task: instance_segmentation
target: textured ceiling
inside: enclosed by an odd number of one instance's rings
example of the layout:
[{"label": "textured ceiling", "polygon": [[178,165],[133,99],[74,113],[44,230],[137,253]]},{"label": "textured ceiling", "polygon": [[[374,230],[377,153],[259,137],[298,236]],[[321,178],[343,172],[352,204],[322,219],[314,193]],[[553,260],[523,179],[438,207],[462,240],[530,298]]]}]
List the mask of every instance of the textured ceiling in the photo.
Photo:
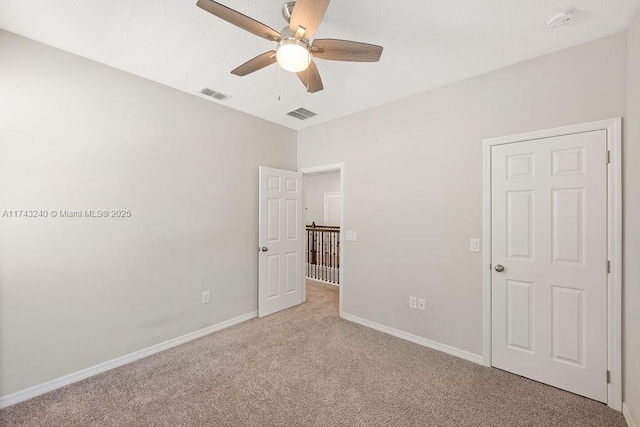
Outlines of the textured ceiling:
[{"label": "textured ceiling", "polygon": [[[205,85],[233,97],[222,104],[291,128],[300,129],[391,101],[624,30],[629,26],[640,0],[409,0],[402,2],[383,0],[333,0],[315,37],[348,39],[382,45],[385,49],[379,63],[351,63],[316,60],[326,89],[309,95],[296,77],[274,65],[245,77],[231,76],[230,71],[250,58],[274,48],[275,44],[237,28],[196,7],[195,0],[0,0],[0,27],[16,33],[192,94]],[[224,4],[279,30],[287,25],[281,15],[282,0],[219,0]],[[546,28],[545,21],[550,14],[567,6],[577,10],[574,19],[565,26],[552,30]],[[319,114],[303,122],[285,115],[289,111],[302,106]]]}]

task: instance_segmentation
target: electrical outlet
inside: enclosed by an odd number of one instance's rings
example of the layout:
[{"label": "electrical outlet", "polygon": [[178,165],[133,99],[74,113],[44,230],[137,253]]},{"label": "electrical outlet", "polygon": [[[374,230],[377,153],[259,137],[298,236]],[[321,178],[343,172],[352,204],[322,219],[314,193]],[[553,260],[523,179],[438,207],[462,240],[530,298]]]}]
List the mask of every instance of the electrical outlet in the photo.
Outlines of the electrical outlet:
[{"label": "electrical outlet", "polygon": [[418,299],[418,309],[422,311],[425,311],[426,309],[426,300],[424,299]]},{"label": "electrical outlet", "polygon": [[470,250],[474,252],[479,252],[480,250],[480,239],[478,238],[471,238],[470,241]]},{"label": "electrical outlet", "polygon": [[417,298],[414,296],[410,296],[409,299],[409,307],[412,309],[416,309],[417,307]]},{"label": "electrical outlet", "polygon": [[209,291],[204,291],[206,292],[202,292],[202,304],[205,304],[210,302],[210,295]]}]

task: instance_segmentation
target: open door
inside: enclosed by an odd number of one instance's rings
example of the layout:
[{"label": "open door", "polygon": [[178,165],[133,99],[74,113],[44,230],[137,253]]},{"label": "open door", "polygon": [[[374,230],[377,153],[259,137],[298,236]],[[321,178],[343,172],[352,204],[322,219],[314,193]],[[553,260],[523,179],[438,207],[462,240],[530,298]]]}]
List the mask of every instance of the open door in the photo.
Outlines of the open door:
[{"label": "open door", "polygon": [[260,167],[259,202],[259,283],[258,316],[262,317],[301,303],[303,295],[303,284],[302,263],[303,249],[302,222],[302,173],[264,167]]}]

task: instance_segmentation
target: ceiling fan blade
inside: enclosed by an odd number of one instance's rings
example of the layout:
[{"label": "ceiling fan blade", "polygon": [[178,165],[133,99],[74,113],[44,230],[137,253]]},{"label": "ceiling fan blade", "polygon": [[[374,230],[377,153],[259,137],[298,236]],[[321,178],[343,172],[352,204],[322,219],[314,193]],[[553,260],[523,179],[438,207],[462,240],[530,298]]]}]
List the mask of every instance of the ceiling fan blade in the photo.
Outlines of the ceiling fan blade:
[{"label": "ceiling fan blade", "polygon": [[309,93],[314,93],[323,90],[323,84],[319,73],[317,67],[313,61],[311,61],[308,68],[306,70],[296,73],[303,84],[307,89]]},{"label": "ceiling fan blade", "polygon": [[276,50],[271,50],[255,57],[241,65],[232,71],[231,72],[232,74],[240,76],[244,76],[259,70],[272,64],[276,62]]},{"label": "ceiling fan blade", "polygon": [[299,26],[304,27],[306,31],[305,30],[303,38],[310,39],[317,30],[324,16],[329,4],[330,0],[297,0],[293,9],[290,20],[290,30],[296,33]]},{"label": "ceiling fan blade", "polygon": [[314,57],[327,60],[359,62],[377,62],[380,58],[384,47],[365,43],[335,39],[315,39],[312,44],[312,53]]},{"label": "ceiling fan blade", "polygon": [[281,35],[273,29],[251,18],[225,6],[211,0],[197,0],[197,6],[206,11],[234,25],[260,37],[273,41],[278,41],[281,39]]}]

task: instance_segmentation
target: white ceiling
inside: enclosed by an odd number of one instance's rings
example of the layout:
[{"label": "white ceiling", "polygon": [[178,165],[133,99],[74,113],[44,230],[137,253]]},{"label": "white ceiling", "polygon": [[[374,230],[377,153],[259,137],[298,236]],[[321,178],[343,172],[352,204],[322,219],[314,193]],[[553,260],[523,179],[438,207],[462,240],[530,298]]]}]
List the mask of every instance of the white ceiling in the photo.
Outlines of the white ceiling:
[{"label": "white ceiling", "polygon": [[[631,22],[640,0],[407,0],[402,2],[385,0],[333,0],[315,38],[340,38],[382,45],[385,49],[379,63],[353,63],[316,60],[325,88],[322,92],[308,95],[296,76],[274,65],[245,77],[230,75],[232,69],[259,54],[274,48],[275,44],[237,28],[196,7],[194,0],[0,0],[0,27],[16,33],[192,94],[205,86],[232,96],[224,105],[294,129],[300,129],[525,60],[625,30]],[[281,15],[281,6],[286,0],[219,0],[220,2],[278,30],[287,25]],[[545,22],[550,13],[571,6],[576,10],[575,18],[565,26],[552,30],[546,29]],[[289,111],[302,106],[319,114],[303,122],[285,115]]]}]

